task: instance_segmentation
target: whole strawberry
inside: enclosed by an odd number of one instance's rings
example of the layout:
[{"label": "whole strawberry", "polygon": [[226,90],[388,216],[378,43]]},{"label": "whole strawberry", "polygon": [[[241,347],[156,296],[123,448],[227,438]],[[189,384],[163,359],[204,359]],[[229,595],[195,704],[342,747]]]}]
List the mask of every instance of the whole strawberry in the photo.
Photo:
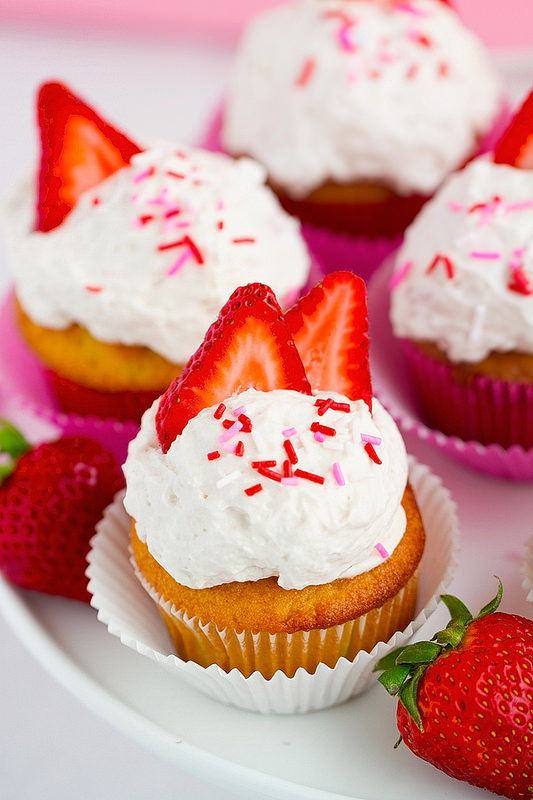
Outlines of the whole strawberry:
[{"label": "whole strawberry", "polygon": [[500,581],[497,596],[474,618],[460,600],[446,594],[442,598],[452,615],[447,629],[436,634],[431,642],[420,642],[393,652],[378,664],[377,669],[386,671],[378,678],[391,695],[398,695],[397,724],[403,740],[415,754],[451,776],[516,800],[531,800],[533,796],[533,621],[496,611],[502,598],[502,586]]},{"label": "whole strawberry", "polygon": [[122,470],[115,456],[99,443],[83,437],[67,437],[51,443],[41,444],[32,450],[20,433],[8,423],[0,419],[0,569],[9,580],[21,587],[89,602],[85,572],[89,541],[105,508],[124,485]]}]

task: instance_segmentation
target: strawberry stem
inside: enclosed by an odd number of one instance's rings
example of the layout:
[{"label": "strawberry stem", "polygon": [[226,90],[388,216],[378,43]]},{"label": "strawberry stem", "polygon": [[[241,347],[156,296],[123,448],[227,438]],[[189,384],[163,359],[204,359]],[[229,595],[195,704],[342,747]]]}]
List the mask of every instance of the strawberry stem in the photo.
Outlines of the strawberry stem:
[{"label": "strawberry stem", "polygon": [[7,477],[12,474],[16,467],[18,460],[31,449],[31,445],[19,431],[5,419],[0,418],[0,486],[4,482]]},{"label": "strawberry stem", "polygon": [[442,595],[441,599],[449,610],[451,619],[445,629],[436,633],[430,641],[423,641],[396,649],[380,660],[374,670],[383,672],[378,679],[391,696],[397,696],[420,730],[424,729],[417,703],[418,686],[428,666],[442,656],[459,646],[469,626],[475,621],[495,612],[500,605],[503,593],[502,581],[496,576],[498,583],[498,589],[495,597],[481,609],[477,616],[474,618],[462,601],[451,595]]}]

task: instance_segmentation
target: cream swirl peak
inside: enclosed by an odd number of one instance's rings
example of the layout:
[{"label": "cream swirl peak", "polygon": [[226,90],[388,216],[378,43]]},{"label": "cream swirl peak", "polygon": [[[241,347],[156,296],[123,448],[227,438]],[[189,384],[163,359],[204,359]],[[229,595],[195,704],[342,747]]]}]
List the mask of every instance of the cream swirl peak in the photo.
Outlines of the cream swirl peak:
[{"label": "cream swirl peak", "polygon": [[478,158],[460,172],[450,177],[435,197],[429,202],[409,229],[396,261],[396,272],[392,280],[392,322],[396,336],[437,344],[453,362],[480,362],[492,352],[519,352],[533,354],[533,171],[495,163],[486,158]]},{"label": "cream swirl peak", "polygon": [[379,0],[348,3],[344,0],[293,0],[262,14],[252,22],[242,40],[226,105],[222,139],[229,152],[253,156],[266,166],[271,179],[291,196],[299,200],[329,180],[336,182],[376,181],[385,184],[400,194],[433,193],[445,176],[477,151],[479,139],[492,127],[501,103],[501,84],[482,45],[462,24],[454,10],[438,0]]},{"label": "cream swirl peak", "polygon": [[12,255],[16,292],[22,307],[35,323],[58,330],[77,322],[102,341],[132,345],[145,345],[174,363],[184,363],[200,344],[206,330],[233,289],[244,282],[261,281],[270,284],[282,300],[289,302],[308,277],[309,257],[296,221],[283,212],[272,192],[264,184],[264,169],[247,158],[236,162],[226,156],[160,142],[133,157],[127,165],[81,195],[73,209],[59,226],[45,233],[33,230],[33,189],[29,182],[20,187],[8,203],[6,232]]},{"label": "cream swirl peak", "polygon": [[[127,480],[126,508],[136,522],[137,533],[150,552],[176,581],[197,589],[229,582],[254,580],[276,575],[281,588],[296,589],[356,575],[375,567],[396,548],[405,530],[406,520],[401,503],[407,480],[407,460],[403,441],[392,419],[374,398],[372,415],[364,401],[350,401],[342,395],[321,393],[314,396],[287,390],[264,392],[249,389],[225,401],[223,411],[220,406],[204,409],[188,423],[166,454],[159,447],[154,421],[156,406],[146,412],[137,438],[131,444],[124,469]],[[327,399],[334,401],[323,415],[318,413]]]}]

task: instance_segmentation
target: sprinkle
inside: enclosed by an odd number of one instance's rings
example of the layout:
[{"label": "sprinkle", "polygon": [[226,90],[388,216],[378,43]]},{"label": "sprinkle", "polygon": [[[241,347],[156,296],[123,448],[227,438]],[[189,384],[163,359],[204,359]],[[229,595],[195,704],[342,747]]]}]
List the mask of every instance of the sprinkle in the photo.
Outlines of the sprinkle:
[{"label": "sprinkle", "polygon": [[324,12],[321,16],[325,19],[338,19],[346,25],[353,25],[354,21],[349,15],[341,10],[329,10]]},{"label": "sprinkle", "polygon": [[373,446],[370,442],[367,442],[364,447],[365,450],[369,456],[375,463],[379,465],[383,463],[382,462],[379,458]]},{"label": "sprinkle", "polygon": [[157,250],[161,252],[183,246],[184,242],[183,239],[180,240],[164,244],[162,244],[158,245]]},{"label": "sprinkle", "polygon": [[326,438],[322,433],[318,432],[317,431],[314,435],[314,438],[317,442],[322,443],[326,440]]},{"label": "sprinkle", "polygon": [[224,210],[225,206],[225,204],[223,200],[219,200],[216,207],[218,211]]},{"label": "sprinkle", "polygon": [[222,478],[217,481],[216,486],[218,488],[222,488],[237,479],[241,474],[239,470],[235,470],[235,471]]},{"label": "sprinkle", "polygon": [[289,460],[292,465],[298,463],[298,458],[294,448],[292,444],[288,439],[284,439],[283,446]]},{"label": "sprinkle", "polygon": [[235,421],[230,428],[221,434],[219,438],[219,442],[223,443],[228,441],[240,431],[243,427],[241,422]]},{"label": "sprinkle", "polygon": [[419,65],[417,64],[412,64],[409,68],[406,74],[406,78],[411,80],[415,78],[418,73],[419,69]]},{"label": "sprinkle", "polygon": [[165,174],[176,179],[182,180],[186,178],[184,174],[175,172],[171,170],[167,170]]},{"label": "sprinkle", "polygon": [[175,228],[178,229],[182,229],[190,227],[191,223],[190,221],[183,221],[174,225]]},{"label": "sprinkle", "polygon": [[168,220],[177,215],[181,213],[181,209],[178,207],[174,207],[176,208],[168,210],[164,215],[164,218]]},{"label": "sprinkle", "polygon": [[299,477],[319,484],[324,484],[325,480],[324,477],[318,475],[301,469],[297,469],[294,473],[295,477]]},{"label": "sprinkle", "polygon": [[318,412],[318,416],[322,416],[330,409],[333,404],[333,400],[330,398],[321,403]]},{"label": "sprinkle", "polygon": [[389,282],[389,289],[393,290],[403,282],[406,278],[411,270],[413,266],[413,261],[406,261],[396,270]]},{"label": "sprinkle", "polygon": [[167,272],[167,276],[169,277],[177,273],[186,262],[192,257],[192,253],[190,249],[187,249],[174,263]]},{"label": "sprinkle", "polygon": [[431,39],[424,34],[423,34],[418,31],[412,30],[408,32],[408,37],[413,41],[420,45],[428,48],[432,48],[432,43]]},{"label": "sprinkle", "polygon": [[519,211],[528,209],[533,208],[533,200],[525,200],[527,201],[522,201],[507,205],[507,211]]},{"label": "sprinkle", "polygon": [[241,439],[237,444],[235,450],[235,455],[239,457],[243,456],[245,451],[244,444]]},{"label": "sprinkle", "polygon": [[222,444],[222,446],[226,453],[235,454],[236,450],[236,445],[231,442],[227,442]]},{"label": "sprinkle", "polygon": [[337,402],[330,399],[326,400],[319,398],[315,402],[315,406],[322,407],[326,403],[332,403],[328,406],[333,410],[349,413],[351,409],[348,403]]},{"label": "sprinkle", "polygon": [[411,14],[415,16],[423,17],[427,16],[427,13],[413,6],[407,2],[396,2],[395,9],[407,13]]},{"label": "sprinkle", "polygon": [[289,438],[293,436],[297,435],[297,429],[293,427],[289,428],[282,431],[282,435],[286,438]]},{"label": "sprinkle", "polygon": [[95,206],[99,205],[101,201],[100,197],[96,196],[92,198],[92,205]]},{"label": "sprinkle", "polygon": [[238,238],[233,238],[232,241],[233,244],[238,244],[255,243],[256,239],[253,237],[242,237]]},{"label": "sprinkle", "polygon": [[381,76],[381,71],[376,69],[371,69],[373,70],[369,70],[368,74],[371,79],[376,80],[380,78]]},{"label": "sprinkle", "polygon": [[494,251],[472,251],[469,253],[470,257],[478,259],[495,260],[499,259],[501,257],[501,253]]},{"label": "sprinkle", "polygon": [[437,254],[427,269],[425,274],[430,274],[437,266],[441,261],[445,266],[448,279],[453,279],[454,275],[454,267],[452,261],[446,256],[441,254]]},{"label": "sprinkle", "polygon": [[284,477],[293,477],[293,476],[292,466],[289,460],[288,459],[283,462],[282,469]]},{"label": "sprinkle", "polygon": [[447,205],[450,210],[454,212],[460,212],[464,210],[464,204],[457,202],[453,201],[449,201]]},{"label": "sprinkle", "polygon": [[315,433],[318,432],[323,434],[326,436],[336,436],[336,430],[331,427],[322,425],[319,423],[312,423],[310,427],[311,432]]},{"label": "sprinkle", "polygon": [[242,425],[242,429],[243,433],[250,433],[252,430],[252,423],[249,417],[248,417],[244,414],[240,414],[238,418]]},{"label": "sprinkle", "polygon": [[525,254],[526,250],[526,248],[525,247],[521,247],[514,250],[513,251],[513,255],[519,257],[523,256]]},{"label": "sprinkle", "polygon": [[336,483],[340,486],[345,486],[345,480],[339,463],[335,462],[332,467],[333,473]]},{"label": "sprinkle", "polygon": [[389,554],[385,548],[381,543],[377,543],[374,547],[382,558],[385,559],[389,557]]},{"label": "sprinkle", "polygon": [[295,82],[295,86],[300,87],[304,87],[308,83],[312,76],[314,72],[316,64],[315,60],[312,58],[310,58],[305,61],[301,71],[298,77]]},{"label": "sprinkle", "polygon": [[242,405],[232,411],[232,413],[237,419],[241,413],[243,415],[246,410],[246,406]]},{"label": "sprinkle", "polygon": [[133,180],[134,183],[138,183],[151,176],[155,173],[155,169],[153,165],[149,167],[140,173],[135,176]]},{"label": "sprinkle", "polygon": [[258,467],[257,470],[259,474],[272,480],[276,482],[281,482],[283,475],[265,467]]},{"label": "sprinkle", "polygon": [[262,491],[262,485],[260,484],[256,484],[244,490],[244,493],[248,496],[252,496],[256,494],[261,491]]},{"label": "sprinkle", "polygon": [[338,31],[337,37],[342,49],[347,52],[352,52],[356,49],[354,44],[351,40],[349,33],[353,25],[353,21],[349,21],[343,23],[343,24]]},{"label": "sprinkle", "polygon": [[185,244],[189,246],[198,264],[203,264],[204,260],[203,256],[201,252],[193,240],[187,235],[182,240],[183,244]]},{"label": "sprinkle", "polygon": [[224,221],[221,220],[217,222],[217,228],[218,230],[222,230],[224,227]]},{"label": "sprinkle", "polygon": [[374,445],[380,445],[382,441],[383,440],[379,437],[361,433],[361,441],[373,444]]},{"label": "sprinkle", "polygon": [[94,293],[99,293],[102,291],[102,287],[98,286],[89,286],[89,285],[84,288],[89,292]]},{"label": "sprinkle", "polygon": [[220,458],[221,453],[217,450],[207,453],[207,459],[210,461]]},{"label": "sprinkle", "polygon": [[533,294],[533,288],[532,288],[528,277],[525,273],[522,267],[516,267],[513,271],[511,280],[508,285],[508,289],[515,292],[528,296]]},{"label": "sprinkle", "polygon": [[187,156],[185,152],[180,150],[181,151],[175,151],[175,154],[178,158],[186,160]]},{"label": "sprinkle", "polygon": [[281,480],[281,484],[284,485],[294,486],[299,485],[300,481],[299,478],[295,477],[283,477]]},{"label": "sprinkle", "polygon": [[213,415],[215,419],[220,419],[226,410],[226,407],[224,403],[221,403],[217,408],[214,413]]},{"label": "sprinkle", "polygon": [[268,460],[270,461],[252,461],[251,464],[252,468],[256,469],[261,468],[267,468],[276,466],[277,461],[273,460]]},{"label": "sprinkle", "polygon": [[224,428],[227,429],[231,428],[233,426],[234,422],[233,420],[229,419],[225,419],[222,423]]}]

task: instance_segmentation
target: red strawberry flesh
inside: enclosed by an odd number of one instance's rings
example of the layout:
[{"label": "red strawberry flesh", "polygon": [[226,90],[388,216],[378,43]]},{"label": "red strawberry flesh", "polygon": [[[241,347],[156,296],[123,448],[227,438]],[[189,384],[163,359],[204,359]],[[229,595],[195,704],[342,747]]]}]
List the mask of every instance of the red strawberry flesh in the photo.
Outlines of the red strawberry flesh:
[{"label": "red strawberry flesh", "polygon": [[335,391],[353,400],[363,399],[371,409],[372,392],[369,361],[368,318],[365,282],[351,272],[335,272],[328,275],[286,314],[286,321],[302,359],[312,390]]},{"label": "red strawberry flesh", "polygon": [[494,153],[494,162],[513,166],[523,169],[533,169],[533,90],[528,96],[516,114],[497,146]]},{"label": "red strawberry flesh", "polygon": [[57,82],[43,84],[38,94],[37,111],[41,148],[41,156],[39,173],[36,229],[45,233],[59,226],[73,207],[82,193],[92,188],[121,168],[129,164],[133,155],[140,152],[140,148],[122,133],[107,122],[65,86]]},{"label": "red strawberry flesh", "polygon": [[221,311],[217,320],[209,329],[201,346],[189,362],[180,377],[173,382],[160,401],[156,417],[158,435],[163,451],[167,452],[172,443],[182,432],[188,421],[205,408],[218,405],[233,394],[252,387],[265,392],[277,389],[290,389],[306,394],[311,392],[300,357],[291,336],[281,310],[271,289],[263,284],[250,284],[235,291]]}]

